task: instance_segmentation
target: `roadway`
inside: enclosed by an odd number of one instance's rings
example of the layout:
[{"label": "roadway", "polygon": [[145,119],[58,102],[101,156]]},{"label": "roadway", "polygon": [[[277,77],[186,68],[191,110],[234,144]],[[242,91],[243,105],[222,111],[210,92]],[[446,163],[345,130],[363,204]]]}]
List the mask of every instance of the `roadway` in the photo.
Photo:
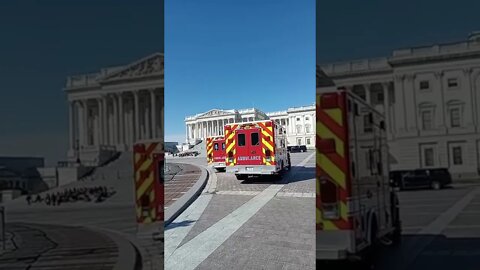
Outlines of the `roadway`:
[{"label": "roadway", "polygon": [[470,185],[454,185],[453,187],[437,191],[429,190],[401,191],[399,195],[401,206],[401,214],[403,225],[403,235],[401,245],[384,249],[381,253],[377,254],[377,269],[412,269],[412,270],[429,268],[438,270],[447,269],[475,270],[480,269],[480,185]]},{"label": "roadway", "polygon": [[[209,182],[216,182],[215,188],[210,188],[210,192],[205,192],[173,222],[165,230],[165,260],[166,269],[315,269],[315,153],[311,151],[304,153],[291,153],[292,168],[281,180],[276,182],[271,179],[258,179],[247,181],[238,181],[233,174],[219,172],[211,175]],[[182,158],[174,161],[205,166],[205,158]]]}]

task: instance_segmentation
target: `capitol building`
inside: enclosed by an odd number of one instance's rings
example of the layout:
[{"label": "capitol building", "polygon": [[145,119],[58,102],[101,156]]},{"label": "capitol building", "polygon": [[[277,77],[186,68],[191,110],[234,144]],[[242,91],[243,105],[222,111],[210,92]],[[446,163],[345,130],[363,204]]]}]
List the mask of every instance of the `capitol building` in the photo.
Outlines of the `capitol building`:
[{"label": "capitol building", "polygon": [[103,68],[93,73],[68,76],[64,90],[67,96],[69,111],[69,140],[68,163],[79,163],[89,166],[99,166],[111,158],[117,153],[130,149],[137,140],[158,139],[163,140],[164,94],[164,53],[155,53],[125,65]]},{"label": "capitol building", "polygon": [[[334,84],[336,89],[345,89],[354,93],[361,97],[385,116],[390,152],[391,169],[405,169],[447,167],[455,178],[478,178],[480,171],[480,33],[472,33],[468,39],[460,42],[408,48],[395,50],[388,57],[324,64],[319,65],[317,73],[324,73]],[[317,85],[317,91],[329,91],[330,85]]]},{"label": "capitol building", "polygon": [[209,136],[224,135],[224,126],[231,123],[238,123],[270,119],[287,128],[287,143],[289,146],[294,145],[305,145],[309,148],[315,148],[315,105],[309,105],[311,106],[293,107],[282,111],[266,113],[256,108],[237,110],[227,110],[213,109],[209,111],[185,118],[186,129],[185,133],[186,137],[186,143],[191,145],[204,140]]}]

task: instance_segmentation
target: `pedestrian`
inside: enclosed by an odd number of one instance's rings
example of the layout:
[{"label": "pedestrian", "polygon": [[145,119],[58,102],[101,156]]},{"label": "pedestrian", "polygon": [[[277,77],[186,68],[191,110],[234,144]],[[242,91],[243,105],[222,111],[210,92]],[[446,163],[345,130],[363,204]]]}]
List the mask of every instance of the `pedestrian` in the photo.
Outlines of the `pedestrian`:
[{"label": "pedestrian", "polygon": [[52,205],[55,206],[56,204],[56,199],[57,199],[55,194],[53,194],[51,199],[52,201]]},{"label": "pedestrian", "polygon": [[50,194],[47,194],[46,196],[45,203],[48,205],[52,204],[51,203],[51,198]]},{"label": "pedestrian", "polygon": [[28,194],[26,198],[26,200],[29,206],[31,204],[31,200],[32,198],[30,194]]}]

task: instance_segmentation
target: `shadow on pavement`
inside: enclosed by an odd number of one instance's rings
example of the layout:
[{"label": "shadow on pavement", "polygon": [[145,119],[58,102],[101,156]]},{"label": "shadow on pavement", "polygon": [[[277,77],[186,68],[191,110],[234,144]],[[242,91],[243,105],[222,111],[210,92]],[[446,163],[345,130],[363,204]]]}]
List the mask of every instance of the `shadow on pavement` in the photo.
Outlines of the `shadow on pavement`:
[{"label": "shadow on pavement", "polygon": [[386,247],[382,247],[375,256],[373,268],[357,263],[349,262],[351,263],[342,262],[328,263],[317,261],[316,269],[329,270],[338,270],[342,269],[353,270],[367,269],[386,270],[449,270],[453,269],[458,270],[476,270],[480,269],[480,238],[476,237],[447,237],[444,235],[404,235],[402,241],[398,246]]},{"label": "shadow on pavement", "polygon": [[246,180],[244,180],[239,184],[281,184],[298,182],[302,181],[311,180],[315,178],[315,168],[309,167],[297,166],[293,166],[291,171],[287,171],[287,172],[283,174],[281,179],[276,179],[272,176],[260,176],[250,177]]},{"label": "shadow on pavement", "polygon": [[376,269],[390,269],[394,270],[399,269],[405,269],[420,270],[431,269],[440,270],[447,269],[470,270],[476,270],[480,269],[480,237],[448,237],[444,235],[403,235],[401,244],[395,247],[384,248],[376,256]]},{"label": "shadow on pavement", "polygon": [[184,220],[186,221],[177,222],[173,222],[168,225],[165,229],[165,231],[179,227],[184,227],[189,225],[190,224],[196,222],[193,220]]}]

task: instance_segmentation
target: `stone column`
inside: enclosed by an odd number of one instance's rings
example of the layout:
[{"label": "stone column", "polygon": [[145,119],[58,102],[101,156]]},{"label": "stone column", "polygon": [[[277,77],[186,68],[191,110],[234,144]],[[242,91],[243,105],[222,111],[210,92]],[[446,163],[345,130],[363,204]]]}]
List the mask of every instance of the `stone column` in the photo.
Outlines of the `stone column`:
[{"label": "stone column", "polygon": [[102,115],[103,113],[103,120],[102,118],[103,124],[102,128],[103,130],[102,134],[103,136],[103,144],[106,145],[110,145],[109,136],[110,135],[109,126],[108,104],[108,100],[106,96],[103,96],[101,100],[103,105],[103,110]]},{"label": "stone column", "polygon": [[363,85],[365,92],[365,100],[367,104],[371,104],[371,99],[370,84],[365,84]]},{"label": "stone column", "polygon": [[69,104],[69,140],[70,150],[74,150],[75,148],[75,129],[74,124],[75,126],[74,119],[75,101],[70,101]]},{"label": "stone column", "polygon": [[443,83],[444,74],[442,70],[441,72],[437,72],[435,73],[435,77],[437,81],[438,88],[438,92],[437,92],[439,96],[441,101],[438,105],[438,110],[434,110],[439,113],[438,114],[439,116],[434,118],[436,118],[438,122],[439,123],[434,123],[443,129],[446,129],[447,125],[446,109],[445,108],[446,105],[445,100],[444,90]]},{"label": "stone column", "polygon": [[474,89],[472,87],[471,76],[473,69],[471,68],[464,68],[463,71],[464,77],[464,81],[470,95],[471,102],[466,107],[468,108],[465,108],[465,112],[469,112],[470,110],[470,114],[465,114],[465,123],[467,127],[474,126],[477,121],[476,118],[476,114],[475,99],[476,101],[475,93]]},{"label": "stone column", "polygon": [[415,132],[418,128],[418,123],[417,125],[418,119],[417,110],[417,106],[415,98],[415,89],[414,85],[415,79],[415,74],[408,74],[406,77],[406,84],[404,88],[405,94],[406,104],[410,104],[409,108],[406,112],[407,117],[407,129],[409,133],[411,132]]},{"label": "stone column", "polygon": [[152,119],[151,128],[152,126],[151,131],[152,131],[151,136],[153,138],[157,138],[157,117],[156,113],[157,109],[156,104],[156,96],[154,90],[150,90],[151,109],[151,121]]},{"label": "stone column", "polygon": [[134,101],[134,136],[132,144],[133,143],[140,138],[140,125],[139,121],[140,117],[139,112],[139,100],[138,91],[133,91]]},{"label": "stone column", "polygon": [[82,113],[83,113],[82,118],[82,144],[83,146],[87,146],[89,144],[88,135],[88,100],[83,100],[82,102],[83,106]]},{"label": "stone column", "polygon": [[404,83],[405,75],[395,75],[394,88],[395,101],[394,106],[394,121],[396,133],[402,133],[406,131],[406,112],[404,94]]},{"label": "stone column", "polygon": [[385,120],[386,130],[389,134],[391,132],[391,128],[390,111],[390,104],[389,89],[390,83],[388,82],[382,84],[383,88],[384,96],[384,112]]},{"label": "stone column", "polygon": [[123,104],[124,102],[123,97],[123,93],[119,93],[121,94],[118,94],[119,110],[118,118],[119,124],[119,141],[118,143],[123,145],[125,142],[125,137],[124,122],[125,124],[124,115],[124,111]]},{"label": "stone column", "polygon": [[103,144],[103,136],[102,136],[104,132],[103,131],[103,107],[102,98],[98,98],[97,101],[98,108],[97,127],[98,127],[96,131],[97,139],[97,145],[99,146]]},{"label": "stone column", "polygon": [[113,131],[112,129],[113,136],[113,140],[112,145],[117,145],[119,142],[119,138],[118,119],[118,101],[116,96],[115,95],[111,96],[111,97],[113,104]]}]

